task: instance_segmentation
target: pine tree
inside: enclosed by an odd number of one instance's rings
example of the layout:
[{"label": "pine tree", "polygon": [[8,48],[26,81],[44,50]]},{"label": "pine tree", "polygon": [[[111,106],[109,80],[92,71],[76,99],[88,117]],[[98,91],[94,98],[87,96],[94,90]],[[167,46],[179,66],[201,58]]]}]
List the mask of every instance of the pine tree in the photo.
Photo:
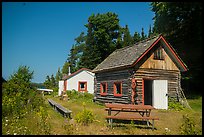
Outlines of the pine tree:
[{"label": "pine tree", "polygon": [[43,83],[46,88],[51,88],[51,84],[52,86],[51,81],[49,75],[47,75],[46,78],[45,82]]},{"label": "pine tree", "polygon": [[144,32],[144,28],[142,28],[141,36],[141,40],[143,40],[147,37],[146,36]]},{"label": "pine tree", "polygon": [[123,32],[124,36],[123,37],[123,47],[125,47],[130,45],[134,42],[132,42],[132,38],[129,30],[128,25],[126,25]]},{"label": "pine tree", "polygon": [[62,71],[62,77],[64,75],[68,75],[68,69],[70,65],[70,63],[66,61],[63,66]]},{"label": "pine tree", "polygon": [[116,44],[115,44],[117,39],[119,28],[119,22],[118,15],[114,14],[116,13],[107,12],[109,13],[101,14],[91,15],[88,20],[88,24],[84,25],[88,28],[87,33],[86,46],[82,56],[80,65],[87,68],[92,69],[94,68],[100,63],[111,53],[116,49]]},{"label": "pine tree", "polygon": [[135,32],[132,39],[133,39],[133,42],[134,44],[140,41],[141,39],[141,37],[139,33],[137,32]]},{"label": "pine tree", "polygon": [[54,75],[52,73],[51,78],[51,87],[53,88],[57,86],[56,83],[56,81]]},{"label": "pine tree", "polygon": [[59,67],[55,77],[57,84],[62,78],[62,74],[60,70],[60,67]]},{"label": "pine tree", "polygon": [[148,37],[149,39],[152,35],[152,32],[151,25],[150,25],[148,33]]}]

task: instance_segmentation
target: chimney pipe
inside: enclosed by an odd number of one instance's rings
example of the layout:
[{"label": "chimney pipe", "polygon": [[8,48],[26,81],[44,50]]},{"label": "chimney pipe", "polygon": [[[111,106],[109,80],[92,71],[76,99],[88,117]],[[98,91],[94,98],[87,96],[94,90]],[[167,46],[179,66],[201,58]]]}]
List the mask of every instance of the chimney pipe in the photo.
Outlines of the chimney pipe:
[{"label": "chimney pipe", "polygon": [[68,71],[68,75],[71,75],[70,68],[70,67],[69,65]]}]

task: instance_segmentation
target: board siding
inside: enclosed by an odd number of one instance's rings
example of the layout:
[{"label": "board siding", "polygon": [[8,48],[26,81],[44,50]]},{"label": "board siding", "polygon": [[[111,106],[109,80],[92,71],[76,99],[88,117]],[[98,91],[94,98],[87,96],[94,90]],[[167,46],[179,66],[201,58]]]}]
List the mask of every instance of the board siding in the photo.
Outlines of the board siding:
[{"label": "board siding", "polygon": [[[136,70],[132,69],[129,69],[109,72],[97,73],[94,75],[96,76],[95,83],[95,96],[94,100],[96,101],[103,102],[121,103],[130,104],[131,102],[131,79],[134,78],[137,80],[137,89],[136,93],[135,102],[137,104],[141,104],[143,103],[142,80],[145,79],[164,80],[168,80],[168,93],[169,97],[173,97],[173,98],[177,97],[178,88],[179,84],[179,79],[180,71],[176,70],[168,70],[156,69],[140,68]],[[113,93],[113,83],[117,81],[121,81],[122,83],[122,96],[120,97],[115,97]],[[107,95],[103,96],[104,95],[100,95],[100,83],[102,83],[103,82],[107,82]]]}]

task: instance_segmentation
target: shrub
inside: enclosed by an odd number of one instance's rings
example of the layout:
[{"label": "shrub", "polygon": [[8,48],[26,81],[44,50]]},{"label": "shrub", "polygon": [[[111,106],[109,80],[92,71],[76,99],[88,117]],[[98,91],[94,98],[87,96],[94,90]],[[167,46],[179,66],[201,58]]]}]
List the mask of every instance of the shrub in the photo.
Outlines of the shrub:
[{"label": "shrub", "polygon": [[183,122],[180,128],[181,130],[181,134],[186,135],[197,135],[196,129],[195,128],[195,124],[193,120],[191,119],[190,118],[187,114],[185,115],[183,115]]},{"label": "shrub", "polygon": [[184,107],[179,103],[181,102],[178,102],[172,99],[169,99],[168,104],[168,108],[171,109],[178,111],[183,110],[184,110]]},{"label": "shrub", "polygon": [[68,96],[68,98],[73,99],[90,100],[92,100],[93,99],[93,95],[89,93],[85,92],[85,93],[80,92],[73,89],[74,90],[67,90],[66,92]]},{"label": "shrub", "polygon": [[70,119],[68,118],[66,118],[63,124],[63,128],[65,129],[67,135],[73,134],[74,132],[74,125],[70,123]]},{"label": "shrub", "polygon": [[86,109],[85,107],[85,103],[83,101],[83,104],[84,108],[82,112],[80,112],[77,114],[76,114],[75,118],[76,122],[81,124],[85,126],[89,125],[88,124],[93,122],[94,120],[94,116],[92,111]]},{"label": "shrub", "polygon": [[50,128],[50,122],[49,124],[50,117],[45,108],[44,110],[44,107],[40,106],[40,108],[38,112],[37,113],[38,118],[39,116],[39,120],[37,124],[39,128],[38,133],[40,134],[44,133],[42,134],[49,135],[51,130],[50,131],[51,126]]}]

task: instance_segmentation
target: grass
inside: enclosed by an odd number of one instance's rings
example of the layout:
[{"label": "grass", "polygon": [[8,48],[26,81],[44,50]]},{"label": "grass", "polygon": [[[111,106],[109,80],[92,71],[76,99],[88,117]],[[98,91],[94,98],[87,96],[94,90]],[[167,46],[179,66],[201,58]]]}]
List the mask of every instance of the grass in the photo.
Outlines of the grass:
[{"label": "grass", "polygon": [[193,110],[198,112],[202,112],[202,96],[201,96],[197,99],[187,99],[187,100],[189,104]]},{"label": "grass", "polygon": [[[47,96],[47,98],[51,98],[65,107],[73,111],[72,116],[74,120],[74,118],[76,114],[83,110],[83,102],[85,102],[86,106],[87,109],[92,110],[95,116],[96,120],[88,126],[82,126],[73,121],[75,129],[74,134],[79,135],[95,135],[99,134],[106,135],[113,135],[117,134],[124,135],[130,134],[145,135],[162,135],[166,134],[175,135],[179,135],[180,133],[180,127],[182,123],[182,116],[187,113],[188,114],[193,118],[196,124],[196,128],[202,132],[202,96],[198,99],[193,99],[189,100],[189,104],[192,108],[193,110],[186,109],[181,111],[171,110],[153,110],[152,114],[156,115],[161,119],[157,121],[155,121],[155,126],[156,130],[153,131],[145,125],[140,125],[136,124],[134,125],[122,123],[114,123],[114,125],[113,129],[110,129],[106,120],[105,117],[107,113],[104,106],[94,103],[91,98],[87,99],[82,97],[81,98],[73,99],[73,98],[67,101],[60,100],[58,97],[55,97]],[[55,128],[53,129],[53,133],[58,132],[56,133],[61,134],[65,133],[62,129],[60,130],[56,130],[58,129],[55,124]],[[51,121],[51,122],[55,123],[59,123],[59,118],[55,117],[56,118],[53,117]]]},{"label": "grass", "polygon": [[[92,102],[92,96],[88,96],[78,95],[75,99],[74,95],[67,101],[62,100],[58,97],[54,97],[53,95],[44,95],[47,110],[50,117],[49,122],[51,126],[51,135],[65,135],[70,133],[64,127],[67,119],[63,117],[60,113],[56,112],[48,103],[47,98],[50,98],[68,109],[72,110],[72,119],[69,121],[73,128],[72,132],[71,134],[78,135],[127,135],[131,134],[140,135],[180,135],[180,127],[182,124],[182,118],[184,114],[188,114],[192,118],[195,123],[195,128],[199,131],[199,134],[202,134],[202,97],[194,99],[188,99],[189,104],[192,108],[192,110],[186,109],[180,111],[172,110],[153,110],[151,114],[159,117],[159,120],[155,120],[155,130],[152,130],[145,125],[137,124],[125,123],[119,122],[121,123],[114,123],[113,129],[109,128],[105,117],[108,113],[104,110],[105,106]],[[85,104],[86,109],[91,110],[95,117],[95,121],[87,126],[83,126],[75,122],[75,118],[76,114],[77,114],[83,110],[83,101]],[[35,121],[36,119],[36,115],[30,115],[23,123],[31,130],[32,130],[31,134],[37,134]],[[3,124],[2,126],[2,130],[6,130]]]}]

